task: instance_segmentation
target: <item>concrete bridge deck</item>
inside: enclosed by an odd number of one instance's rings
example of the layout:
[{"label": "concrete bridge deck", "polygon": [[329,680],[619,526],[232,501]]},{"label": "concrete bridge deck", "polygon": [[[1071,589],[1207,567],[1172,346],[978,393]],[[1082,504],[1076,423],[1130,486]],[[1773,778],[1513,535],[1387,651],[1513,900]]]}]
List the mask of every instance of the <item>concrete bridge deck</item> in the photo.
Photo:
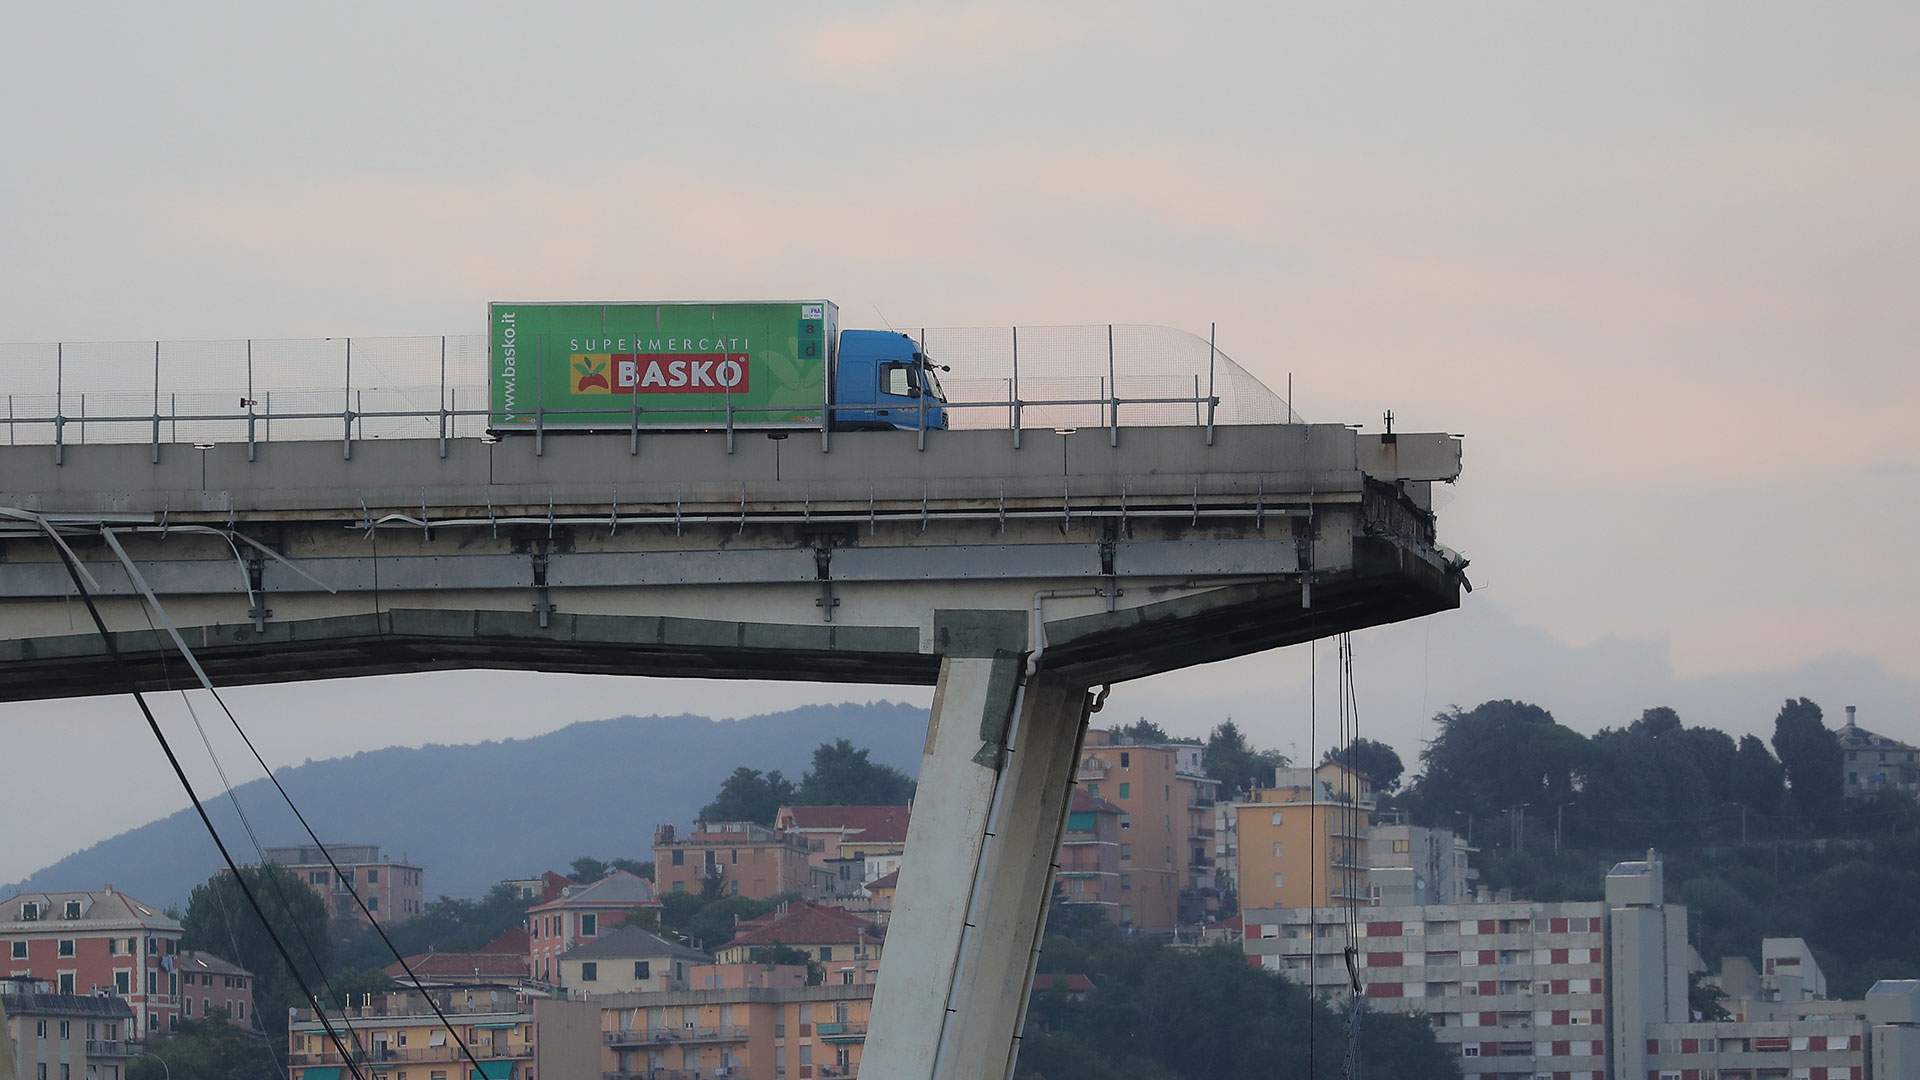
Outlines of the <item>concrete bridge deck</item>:
[{"label": "concrete bridge deck", "polygon": [[[161,624],[162,610],[218,685],[469,667],[632,674],[938,684],[920,787],[864,1069],[912,1080],[1007,1074],[1012,1061],[1092,687],[1457,606],[1463,563],[1437,544],[1429,485],[1459,476],[1460,441],[1445,435],[1366,436],[1339,425],[1278,425],[1180,428],[1029,432],[1018,449],[999,431],[938,432],[919,453],[917,432],[835,433],[829,454],[814,440],[714,434],[649,437],[636,455],[625,435],[524,439],[363,441],[349,458],[325,442],[168,446],[120,445],[0,447],[0,701],[193,686]],[[123,659],[115,664],[77,606],[53,533],[83,564]]]}]

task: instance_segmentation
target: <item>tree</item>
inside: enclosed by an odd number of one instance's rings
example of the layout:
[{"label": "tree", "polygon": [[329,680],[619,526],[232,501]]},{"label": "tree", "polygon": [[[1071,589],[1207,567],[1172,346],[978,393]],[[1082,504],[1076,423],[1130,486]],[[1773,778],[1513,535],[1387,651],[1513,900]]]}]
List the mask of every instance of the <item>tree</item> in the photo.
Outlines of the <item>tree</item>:
[{"label": "tree", "polygon": [[1290,765],[1288,758],[1274,750],[1257,751],[1250,747],[1237,725],[1229,719],[1212,729],[1204,746],[1202,762],[1207,775],[1219,782],[1223,797],[1231,798],[1238,793],[1272,784],[1275,770]]},{"label": "tree", "polygon": [[715,799],[700,811],[701,820],[710,822],[733,821],[748,821],[772,826],[780,807],[794,803],[796,787],[776,769],[763,775],[760,771],[742,766],[736,768],[722,784]]},{"label": "tree", "polygon": [[753,948],[751,952],[751,962],[761,964],[805,966],[807,985],[821,985],[824,981],[824,966],[804,950],[776,941],[772,945]]},{"label": "tree", "polygon": [[404,957],[430,952],[476,951],[509,929],[522,924],[528,904],[514,887],[497,883],[481,900],[459,899],[442,896],[425,904],[419,916],[384,927],[394,947],[393,951],[370,926],[337,944],[333,958],[337,970],[360,968],[379,970],[395,962],[394,949]]},{"label": "tree", "polygon": [[269,933],[247,901],[240,884],[243,879],[286,949],[295,958],[300,974],[317,993],[323,992],[321,973],[329,968],[332,956],[326,905],[303,880],[276,863],[240,868],[240,879],[223,870],[192,890],[183,919],[182,947],[226,958],[255,975],[254,1010],[269,1038],[284,1042],[288,1008],[308,1006],[293,974],[288,970]]},{"label": "tree", "polygon": [[1398,754],[1387,744],[1357,736],[1345,748],[1328,748],[1323,757],[1323,763],[1337,761],[1366,775],[1372,781],[1375,792],[1389,792],[1398,787],[1404,766]]},{"label": "tree", "polygon": [[577,882],[588,884],[599,881],[609,873],[610,869],[608,864],[594,857],[583,855],[573,860],[570,866],[570,877]]},{"label": "tree", "polygon": [[652,860],[641,861],[628,858],[615,858],[607,864],[614,870],[622,870],[650,880],[654,877],[655,864]]},{"label": "tree", "polygon": [[285,1047],[284,1037],[277,1042],[263,1041],[229,1022],[225,1009],[215,1006],[201,1019],[183,1020],[177,1030],[169,1034],[152,1036],[146,1041],[145,1051],[127,1064],[126,1080],[244,1080],[277,1075],[286,1071],[274,1046]]},{"label": "tree", "polygon": [[1820,708],[1808,698],[1788,699],[1777,716],[1772,743],[1787,777],[1790,805],[1811,829],[1831,829],[1837,825],[1843,801],[1844,753],[1835,734],[1825,726]]},{"label": "tree", "polygon": [[1113,733],[1122,741],[1127,741],[1137,744],[1165,744],[1173,741],[1170,735],[1159,725],[1142,717],[1133,724],[1117,727]]},{"label": "tree", "polygon": [[1476,817],[1484,821],[1530,803],[1537,814],[1574,801],[1577,780],[1584,779],[1591,752],[1586,738],[1556,722],[1548,711],[1524,702],[1499,700],[1486,702],[1466,712],[1456,708],[1435,718],[1439,731],[1422,753],[1423,774],[1412,783],[1406,803],[1428,823],[1453,825],[1458,818]]},{"label": "tree", "polygon": [[892,766],[870,762],[868,749],[855,747],[850,740],[842,738],[819,746],[814,752],[812,768],[805,772],[794,802],[804,805],[899,805],[907,803],[913,796],[914,782],[909,776]]},{"label": "tree", "polygon": [[1756,814],[1767,816],[1777,813],[1783,798],[1785,775],[1784,769],[1759,737],[1749,734],[1741,738],[1733,760],[1729,785],[1732,799]]}]

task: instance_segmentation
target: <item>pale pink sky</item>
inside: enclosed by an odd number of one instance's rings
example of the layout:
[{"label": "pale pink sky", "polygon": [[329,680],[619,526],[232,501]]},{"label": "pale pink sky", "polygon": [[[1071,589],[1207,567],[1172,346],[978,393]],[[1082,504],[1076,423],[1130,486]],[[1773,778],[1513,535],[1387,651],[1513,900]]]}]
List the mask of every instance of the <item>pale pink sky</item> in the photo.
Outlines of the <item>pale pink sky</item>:
[{"label": "pale pink sky", "polygon": [[[474,332],[489,298],[827,295],[855,326],[1147,322],[1218,333],[1227,353],[1275,386],[1292,372],[1306,418],[1446,430],[1466,435],[1466,476],[1441,510],[1443,539],[1474,559],[1475,602],[1593,665],[1629,645],[1649,689],[1798,670],[1850,655],[1881,679],[1889,733],[1920,740],[1920,585],[1908,539],[1920,533],[1920,453],[1910,432],[1920,405],[1920,8],[1762,3],[1295,7],[1114,4],[571,6],[563,13],[472,3],[388,7],[359,21],[337,12],[189,6],[103,18],[50,6],[13,13],[19,52],[0,73],[4,242],[0,255],[0,341]],[[1131,691],[1166,710],[1218,689],[1251,702],[1297,684],[1290,658],[1270,657]],[[708,712],[737,715],[762,697],[717,685]]]}]

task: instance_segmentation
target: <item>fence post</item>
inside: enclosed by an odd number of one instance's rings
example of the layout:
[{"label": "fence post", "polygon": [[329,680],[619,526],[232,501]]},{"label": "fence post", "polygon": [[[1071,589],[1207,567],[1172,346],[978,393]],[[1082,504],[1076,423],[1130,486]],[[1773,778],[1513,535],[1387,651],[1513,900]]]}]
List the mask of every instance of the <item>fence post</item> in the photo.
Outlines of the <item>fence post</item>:
[{"label": "fence post", "polygon": [[158,403],[160,376],[160,342],[155,340],[154,358],[153,409],[151,459],[156,465],[160,460],[160,416],[158,410]]},{"label": "fence post", "polygon": [[65,422],[63,406],[63,343],[56,343],[56,413],[54,422],[55,430],[56,465],[64,465],[64,428]]},{"label": "fence post", "polygon": [[249,463],[256,460],[256,430],[253,377],[253,362],[251,344],[251,339],[246,339],[246,359],[247,381],[246,406],[248,415],[247,424],[248,456]]},{"label": "fence post", "polygon": [[544,351],[547,334],[541,333],[536,344],[536,436],[535,442],[536,457],[543,456],[544,452]]},{"label": "fence post", "polygon": [[638,439],[640,407],[639,403],[639,395],[637,391],[632,395],[630,435],[630,455],[637,455],[639,447]]},{"label": "fence post", "polygon": [[1215,416],[1217,403],[1215,375],[1217,323],[1210,323],[1206,437],[1206,444],[1211,447],[1214,443]]},{"label": "fence post", "polygon": [[926,356],[926,329],[922,327],[917,350],[920,358],[920,370],[915,374],[918,385],[917,436],[918,450],[924,451],[926,444],[926,425],[925,418],[928,383],[926,376],[926,369],[929,363]]},{"label": "fence post", "polygon": [[1021,446],[1022,408],[1018,381],[1019,370],[1018,361],[1018,340],[1017,325],[1012,330],[1012,412],[1013,446],[1017,451]]},{"label": "fence post", "polygon": [[1108,389],[1110,397],[1109,407],[1110,446],[1117,447],[1118,437],[1118,411],[1119,399],[1117,391],[1117,379],[1115,365],[1113,324],[1108,324],[1109,366]]},{"label": "fence post", "polygon": [[271,390],[265,392],[263,399],[263,408],[265,420],[263,434],[264,441],[271,441]]},{"label": "fence post", "polygon": [[440,345],[440,391],[438,400],[439,406],[439,456],[443,459],[447,457],[448,420],[446,374],[446,337],[442,334]]},{"label": "fence post", "polygon": [[177,429],[178,417],[177,392],[170,392],[169,410],[170,414],[170,436],[173,442],[178,443],[178,433]]},{"label": "fence post", "polygon": [[343,458],[351,460],[353,432],[353,400],[351,384],[351,338],[347,338],[345,349],[345,385],[343,389]]}]

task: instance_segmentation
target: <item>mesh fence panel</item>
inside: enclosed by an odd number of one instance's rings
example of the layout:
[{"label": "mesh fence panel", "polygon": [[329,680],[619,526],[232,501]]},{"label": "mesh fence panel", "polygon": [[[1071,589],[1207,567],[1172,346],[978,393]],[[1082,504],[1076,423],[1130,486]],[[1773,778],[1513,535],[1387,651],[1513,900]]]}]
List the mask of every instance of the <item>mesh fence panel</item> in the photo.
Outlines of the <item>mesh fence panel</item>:
[{"label": "mesh fence panel", "polygon": [[[7,443],[54,443],[57,417],[65,419],[60,438],[68,443],[152,441],[176,442],[233,442],[253,437],[265,441],[341,439],[352,438],[429,438],[440,434],[442,409],[475,413],[447,419],[448,436],[478,437],[487,431],[488,342],[484,334],[431,337],[288,339],[0,345],[0,392],[4,392]],[[923,329],[916,333],[928,357],[952,370],[940,373],[954,428],[1037,428],[1206,424],[1210,395],[1219,398],[1211,419],[1220,425],[1301,422],[1286,401],[1199,336],[1162,326],[1118,325]]]}]

